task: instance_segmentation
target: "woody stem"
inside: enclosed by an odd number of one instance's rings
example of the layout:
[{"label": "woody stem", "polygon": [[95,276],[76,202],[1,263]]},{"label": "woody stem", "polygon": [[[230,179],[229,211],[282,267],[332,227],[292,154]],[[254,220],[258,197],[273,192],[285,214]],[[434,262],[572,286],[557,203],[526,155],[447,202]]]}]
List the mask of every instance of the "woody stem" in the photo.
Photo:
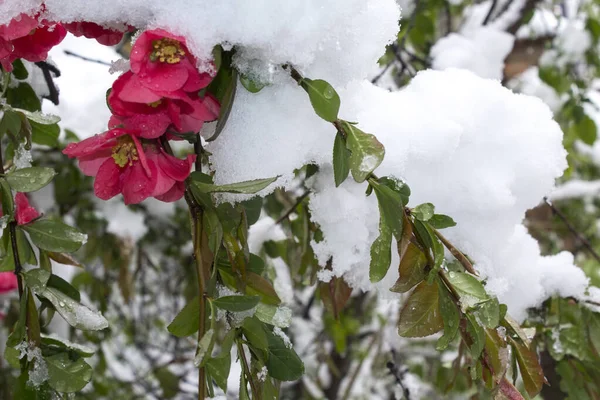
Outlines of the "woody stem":
[{"label": "woody stem", "polygon": [[[22,269],[22,267],[19,255],[16,234],[16,221],[11,221],[9,224],[9,234],[13,256],[14,264],[14,272],[17,278],[19,298],[21,298],[23,294],[23,284],[20,273]],[[1,142],[0,143],[0,173],[2,176],[5,174],[4,165]],[[8,210],[4,209],[4,213],[12,213],[13,210]],[[3,203],[3,208],[6,206]],[[12,196],[12,193],[8,194]]]}]

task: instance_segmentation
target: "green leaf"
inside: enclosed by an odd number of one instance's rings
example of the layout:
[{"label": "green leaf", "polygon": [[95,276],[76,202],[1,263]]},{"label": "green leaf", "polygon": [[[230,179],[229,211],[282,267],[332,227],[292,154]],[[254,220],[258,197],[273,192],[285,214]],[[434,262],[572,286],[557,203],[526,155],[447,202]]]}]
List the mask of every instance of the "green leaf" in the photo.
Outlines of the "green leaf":
[{"label": "green leaf", "polygon": [[78,250],[87,240],[87,236],[76,229],[59,221],[47,219],[38,220],[30,224],[19,226],[19,228],[24,230],[29,234],[31,239],[35,245],[42,249],[55,252],[65,252],[69,253]]},{"label": "green leaf", "polygon": [[415,207],[411,210],[411,214],[417,219],[424,222],[429,221],[434,215],[434,205],[431,203],[424,203]]},{"label": "green leaf", "polygon": [[39,317],[36,305],[31,291],[27,291],[27,331],[28,341],[32,343],[37,346],[41,343]]},{"label": "green leaf", "polygon": [[450,217],[446,215],[440,214],[435,214],[427,221],[429,225],[438,230],[440,229],[444,229],[450,227],[456,226],[456,222]]},{"label": "green leaf", "polygon": [[51,275],[48,271],[38,268],[25,273],[25,281],[28,287],[32,289],[35,294],[50,301],[58,313],[73,327],[84,330],[101,330],[108,327],[108,321],[99,313],[88,308],[59,290],[49,285],[49,280]]},{"label": "green leaf", "polygon": [[0,197],[2,204],[2,210],[4,216],[12,216],[14,211],[14,201],[11,189],[6,179],[4,178],[0,178]]},{"label": "green leaf", "polygon": [[210,358],[209,349],[210,349],[214,334],[214,329],[210,329],[205,332],[203,336],[198,343],[197,351],[194,360],[194,365],[199,368],[203,363],[207,354]]},{"label": "green leaf", "polygon": [[81,390],[89,383],[92,377],[92,368],[82,359],[70,360],[68,353],[60,353],[45,358],[48,369],[48,381],[50,386],[57,391],[63,393],[73,393]]},{"label": "green leaf", "polygon": [[445,350],[452,341],[457,337],[460,324],[460,313],[446,288],[440,280],[436,280],[439,288],[439,307],[442,315],[444,327],[444,332],[443,336],[439,338],[436,344],[436,348],[439,352]]},{"label": "green leaf", "polygon": [[225,392],[227,392],[227,382],[230,371],[231,363],[231,358],[229,354],[227,354],[224,356],[210,359],[206,361],[205,367],[207,371],[221,389]]},{"label": "green leaf", "polygon": [[470,351],[473,358],[475,360],[479,358],[484,348],[485,344],[485,332],[483,328],[479,323],[474,316],[470,314],[466,314],[467,322],[467,332],[470,337],[472,342],[470,346]]},{"label": "green leaf", "polygon": [[18,350],[13,347],[6,347],[4,351],[4,358],[12,368],[16,369],[20,369],[20,350]]},{"label": "green leaf", "polygon": [[223,130],[231,112],[233,105],[237,89],[238,73],[236,69],[231,66],[231,52],[222,52],[222,64],[216,77],[214,78],[209,87],[209,91],[215,95],[219,101],[221,105],[215,132],[207,141],[212,141],[216,140]]},{"label": "green leaf", "polygon": [[191,335],[198,331],[199,327],[199,299],[197,295],[181,310],[167,328],[170,333],[178,337],[186,337]]},{"label": "green leaf", "polygon": [[30,167],[16,170],[6,175],[6,178],[12,189],[19,192],[31,192],[39,190],[51,182],[56,173],[52,168],[40,167]]},{"label": "green leaf", "polygon": [[399,335],[405,337],[423,337],[431,335],[443,328],[443,321],[439,305],[439,291],[437,283],[430,285],[425,282],[421,282],[414,290],[406,301],[400,313],[398,328]]},{"label": "green leaf", "polygon": [[505,339],[502,338],[495,329],[485,329],[485,356],[489,363],[489,367],[491,367],[491,371],[495,379],[497,385],[505,375],[508,365],[509,355]]},{"label": "green leaf", "polygon": [[32,112],[41,110],[41,102],[34,90],[27,82],[21,82],[15,87],[11,87],[7,90],[6,95],[7,103],[11,105],[15,109],[26,110]]},{"label": "green leaf", "polygon": [[46,289],[47,284],[51,276],[51,273],[43,269],[38,268],[27,271],[24,275],[25,282],[28,287],[32,289],[35,293],[42,292]]},{"label": "green leaf", "polygon": [[519,366],[519,370],[526,390],[530,397],[535,397],[541,390],[544,380],[544,374],[536,353],[528,348],[522,343],[513,339],[509,335],[509,339],[516,355],[517,362]]},{"label": "green leaf", "polygon": [[494,328],[498,326],[500,322],[500,305],[497,298],[493,297],[477,305],[473,312],[476,317],[485,327],[490,328]]},{"label": "green leaf", "polygon": [[[220,192],[224,192],[240,194],[254,194],[264,189],[277,180],[277,176],[272,178],[260,179],[229,184],[221,185],[215,185],[193,180],[193,184],[203,193]],[[194,179],[196,175],[192,175],[192,179]]]},{"label": "green leaf", "polygon": [[263,198],[260,196],[256,196],[251,199],[241,202],[241,203],[245,210],[248,224],[250,226],[256,223],[260,217],[262,209],[263,203]]},{"label": "green leaf", "polygon": [[389,228],[382,219],[380,222],[379,235],[373,243],[370,250],[370,256],[371,256],[369,273],[371,282],[378,282],[382,280],[388,272],[391,262],[391,248],[392,234]]},{"label": "green leaf", "polygon": [[385,148],[377,139],[374,135],[366,133],[346,121],[342,121],[341,123],[346,136],[347,149],[351,151],[349,159],[349,167],[355,181],[359,183],[364,182],[381,163],[383,161],[385,153]]},{"label": "green leaf", "polygon": [[[27,264],[36,265],[37,261],[33,249],[26,236],[22,231],[16,229],[16,239],[19,256],[20,264]],[[5,244],[7,251],[5,258],[0,262],[0,272],[13,271],[15,266],[12,248],[9,239],[9,235],[7,232],[5,240]]]},{"label": "green leaf", "polygon": [[478,304],[488,299],[489,298],[482,283],[475,277],[467,273],[450,271],[447,276],[447,277],[450,282],[459,295],[463,309],[465,310]]},{"label": "green leaf", "polygon": [[399,267],[399,278],[390,290],[394,292],[402,293],[406,292],[419,283],[425,278],[426,274],[427,259],[424,253],[418,246],[411,242],[410,241],[401,257]]},{"label": "green leaf", "polygon": [[218,252],[221,246],[223,238],[223,228],[218,216],[217,212],[213,209],[205,209],[203,215],[203,223],[208,233],[209,247],[214,257],[218,257]]},{"label": "green leaf", "polygon": [[291,321],[292,314],[290,309],[286,307],[278,307],[273,305],[267,304],[259,303],[256,310],[255,315],[259,320],[267,324],[279,327],[284,328],[290,325]]},{"label": "green leaf", "polygon": [[350,171],[349,160],[351,152],[347,149],[345,140],[343,136],[338,132],[335,137],[333,151],[333,159],[334,179],[336,187],[340,185],[345,181],[348,176]]},{"label": "green leaf", "polygon": [[23,60],[17,59],[12,63],[13,67],[13,69],[12,73],[15,78],[19,80],[26,80],[29,75],[29,74],[22,61]]},{"label": "green leaf", "polygon": [[60,134],[60,128],[58,124],[41,124],[34,121],[29,121],[32,129],[32,141],[37,144],[44,145],[51,147],[57,147],[59,142],[58,143],[58,139]]},{"label": "green leaf", "polygon": [[27,296],[21,296],[20,303],[19,314],[19,318],[12,332],[9,336],[6,342],[6,347],[15,347],[24,340],[26,332],[27,301]]},{"label": "green leaf", "polygon": [[240,312],[252,309],[252,308],[256,307],[260,300],[260,296],[237,296],[226,296],[215,299],[213,303],[216,307],[232,312]]},{"label": "green leaf", "polygon": [[258,318],[254,317],[250,318],[246,318],[243,322],[242,327],[242,331],[252,346],[259,349],[263,350],[267,350],[269,344],[264,325]]},{"label": "green leaf", "polygon": [[584,115],[580,120],[572,124],[571,128],[581,140],[585,143],[589,145],[593,145],[597,137],[597,128],[595,122],[588,115]]},{"label": "green leaf", "polygon": [[260,300],[262,303],[276,305],[282,302],[281,301],[276,292],[272,284],[267,280],[261,276],[255,273],[248,270],[246,273],[246,293],[250,295],[256,295],[260,296]]},{"label": "green leaf", "polygon": [[19,135],[21,128],[22,121],[20,115],[16,112],[10,109],[5,110],[1,120],[0,121],[0,136],[6,133],[10,133],[15,136]]},{"label": "green leaf", "polygon": [[26,116],[28,120],[44,125],[52,125],[56,124],[60,121],[60,117],[50,114],[44,114],[40,111],[29,111],[24,109],[12,108],[16,111],[20,112]]},{"label": "green leaf", "polygon": [[290,348],[288,348],[280,337],[270,332],[267,332],[268,344],[268,359],[266,365],[270,376],[281,381],[293,381],[301,378],[304,373],[304,367],[303,363],[294,350]]},{"label": "green leaf", "polygon": [[311,103],[316,114],[323,119],[329,122],[333,122],[337,120],[340,106],[340,100],[339,96],[333,87],[327,82],[323,80],[312,80],[305,77],[301,82],[301,84],[308,94]]},{"label": "green leaf", "polygon": [[175,397],[179,392],[179,377],[169,370],[169,368],[165,366],[166,367],[161,367],[155,370],[154,374],[159,382],[160,386],[162,390],[162,398],[166,399],[170,399]]},{"label": "green leaf", "polygon": [[83,357],[92,357],[95,353],[95,349],[87,346],[74,343],[62,338],[57,337],[56,335],[50,336],[42,334],[41,337],[41,343],[46,346],[52,346],[73,351]]},{"label": "green leaf", "polygon": [[386,185],[378,183],[374,180],[371,180],[370,183],[374,190],[378,201],[380,217],[389,228],[398,241],[402,235],[404,212],[404,206],[401,194]]},{"label": "green leaf", "polygon": [[257,93],[261,91],[266,85],[267,84],[262,83],[247,76],[248,75],[241,74],[240,77],[240,81],[244,88],[248,91],[252,93]]}]

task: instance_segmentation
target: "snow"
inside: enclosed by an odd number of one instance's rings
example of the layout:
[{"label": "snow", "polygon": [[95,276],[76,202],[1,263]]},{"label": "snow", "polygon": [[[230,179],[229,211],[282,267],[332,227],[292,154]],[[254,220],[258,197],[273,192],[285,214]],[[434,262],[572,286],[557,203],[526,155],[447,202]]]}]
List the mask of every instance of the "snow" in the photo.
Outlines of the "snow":
[{"label": "snow", "polygon": [[276,326],[273,329],[273,334],[274,334],[280,338],[281,338],[284,344],[287,348],[292,348],[292,343],[289,338],[282,330],[282,329]]},{"label": "snow", "polygon": [[[342,98],[340,117],[357,122],[363,131],[375,134],[386,147],[386,157],[376,174],[393,176],[406,180],[412,190],[411,206],[426,202],[435,203],[438,212],[452,216],[459,226],[445,230],[446,236],[473,259],[491,291],[509,306],[509,311],[516,319],[524,319],[527,308],[537,306],[547,297],[557,293],[583,297],[587,283],[567,253],[542,258],[539,247],[521,225],[525,211],[550,192],[566,166],[561,131],[547,106],[540,99],[512,93],[495,81],[483,79],[470,72],[447,67],[456,66],[469,69],[482,76],[501,79],[503,60],[512,47],[513,36],[500,32],[514,20],[525,0],[514,1],[505,14],[486,27],[479,26],[491,4],[490,0],[474,7],[461,32],[441,40],[435,47],[434,66],[444,71],[422,71],[403,91],[391,93],[362,80],[372,72],[387,43],[395,38],[398,28],[399,8],[395,0],[308,0],[293,3],[270,0],[255,2],[192,0],[146,0],[89,2],[78,0],[46,0],[47,17],[62,21],[85,20],[112,25],[128,23],[140,28],[161,27],[185,36],[192,52],[202,60],[209,58],[214,45],[236,46],[235,64],[240,71],[271,84],[254,95],[239,87],[228,122],[218,140],[207,145],[217,184],[280,176],[277,185],[292,189],[295,169],[311,162],[321,166],[321,173],[310,183],[315,193],[310,196],[311,214],[325,235],[325,241],[311,244],[321,265],[332,257],[332,272],[320,272],[320,279],[343,275],[353,287],[366,290],[375,288],[368,280],[369,248],[378,233],[378,211],[375,196],[364,197],[365,186],[348,180],[338,189],[332,184],[331,157],[335,128],[315,115],[306,94],[280,66],[291,62],[304,76],[330,81]],[[105,92],[115,78],[106,66],[73,59],[61,66],[66,56],[60,50],[72,45],[83,55],[112,62],[118,58],[113,50],[86,43],[84,48],[71,36],[51,53],[70,83],[62,92],[64,100],[55,112],[66,118],[60,123],[84,137],[103,131],[110,115],[104,103]],[[566,55],[571,59],[589,47],[580,26],[574,23],[566,28],[558,43],[575,47]],[[0,5],[0,23],[17,14],[16,3],[30,8],[36,2],[12,0]],[[377,285],[383,295],[395,280],[397,269],[392,267],[384,280]],[[88,121],[74,110],[93,109],[94,119]],[[242,200],[244,196],[232,195],[223,199]]]},{"label": "snow", "polygon": [[531,67],[509,82],[509,87],[514,90],[524,94],[537,97],[544,101],[553,112],[557,112],[562,106],[564,101],[556,92],[555,90],[540,79],[538,67]]},{"label": "snow", "polygon": [[434,69],[443,70],[449,68],[461,68],[469,70],[484,78],[501,80],[503,76],[504,60],[513,48],[514,36],[491,27],[484,26],[457,33],[451,33],[438,41],[431,49],[432,65]]},{"label": "snow", "polygon": [[585,181],[577,179],[572,179],[559,186],[550,194],[549,198],[552,200],[561,200],[586,197],[593,198],[597,197],[600,193],[600,180],[589,181]]},{"label": "snow", "polygon": [[26,149],[24,143],[20,143],[15,153],[14,162],[16,169],[28,168],[32,166],[31,162],[33,161],[32,154],[31,156],[31,151]]},{"label": "snow", "polygon": [[[174,0],[167,2],[156,0],[136,0],[124,2],[119,0],[108,0],[92,3],[80,0],[45,0],[47,19],[65,22],[84,20],[113,26],[129,24],[139,28],[154,27],[166,28],[187,38],[190,49],[200,59],[209,59],[214,45],[221,44],[230,47],[235,45],[240,51],[236,61],[241,70],[260,77],[269,75],[269,65],[278,65],[291,62],[310,76],[325,79],[333,84],[342,84],[358,76],[365,76],[370,72],[383,51],[386,43],[394,37],[398,30],[399,8],[394,0],[332,0],[325,2],[313,0],[292,3],[273,0],[264,0],[260,3],[229,0],[216,2],[207,0]],[[21,4],[30,6],[36,2],[16,0],[7,0],[0,11],[0,24],[15,16]]]},{"label": "snow", "polygon": [[106,104],[106,92],[117,77],[109,73],[107,66],[87,61],[65,54],[65,49],[83,56],[108,62],[120,58],[113,49],[99,44],[95,41],[82,37],[78,38],[68,34],[64,41],[48,53],[61,72],[61,77],[53,78],[60,91],[60,102],[58,107],[47,101],[43,101],[43,112],[61,116],[60,126],[64,129],[72,130],[82,139],[105,131],[111,114]]},{"label": "snow", "polygon": [[[386,158],[376,173],[405,179],[412,190],[411,205],[432,201],[440,212],[452,216],[459,226],[447,230],[450,239],[476,261],[476,266],[488,280],[488,287],[508,305],[515,318],[525,318],[525,309],[539,304],[555,290],[542,267],[548,260],[541,256],[537,243],[526,234],[520,224],[527,209],[534,206],[552,190],[555,178],[559,177],[566,166],[566,153],[562,146],[562,133],[547,106],[540,99],[512,93],[496,82],[479,78],[467,71],[450,70],[421,72],[404,91],[390,93],[365,82],[356,82],[338,90],[342,99],[341,118],[359,122],[359,128],[376,135],[386,148]],[[344,276],[351,285],[366,290],[374,287],[368,282],[369,248],[378,233],[378,215],[376,199],[364,196],[365,187],[348,180],[338,188],[334,188],[330,164],[334,130],[331,126],[313,115],[306,97],[292,82],[282,80],[255,95],[240,90],[228,123],[219,140],[209,145],[217,184],[280,175],[279,184],[289,188],[294,169],[311,161],[321,165],[321,171],[311,184],[314,192],[309,199],[313,220],[321,226],[326,240],[311,244],[321,265],[333,256],[333,272],[320,272],[320,278],[326,280],[332,275]],[[394,278],[395,268],[392,268],[380,286],[384,295]],[[576,271],[571,260],[561,256],[562,267],[567,271]],[[572,274],[575,288],[580,288],[576,273]]]},{"label": "snow", "polygon": [[147,232],[148,228],[145,224],[145,218],[143,213],[133,211],[128,207],[119,199],[115,199],[104,202],[99,202],[99,206],[104,209],[104,215],[108,222],[107,231],[121,237],[129,238],[136,242],[144,236]]}]

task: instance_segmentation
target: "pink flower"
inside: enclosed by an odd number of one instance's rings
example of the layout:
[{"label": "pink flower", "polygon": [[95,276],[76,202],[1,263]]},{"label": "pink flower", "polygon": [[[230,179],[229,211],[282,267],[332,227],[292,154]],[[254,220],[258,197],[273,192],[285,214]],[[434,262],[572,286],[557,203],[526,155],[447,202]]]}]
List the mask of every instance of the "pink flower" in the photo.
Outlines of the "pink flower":
[{"label": "pink flower", "polygon": [[213,76],[207,73],[200,73],[197,68],[197,61],[187,48],[185,39],[160,29],[144,31],[135,42],[130,55],[131,69],[139,78],[141,84],[154,91],[169,92],[180,90],[187,92],[199,91],[210,83]]},{"label": "pink flower", "polygon": [[[22,225],[26,224],[39,217],[39,213],[35,208],[31,206],[26,195],[24,193],[18,192],[15,197],[15,202],[16,220],[18,225]],[[4,215],[0,208],[0,216]]]},{"label": "pink flower", "polygon": [[0,272],[0,295],[14,290],[18,287],[18,283],[16,275],[12,272]]},{"label": "pink flower", "polygon": [[87,38],[94,39],[102,45],[111,46],[118,44],[122,40],[124,33],[119,31],[105,28],[95,23],[89,22],[73,22],[71,23],[63,24],[67,31],[68,31],[77,37],[83,36]]},{"label": "pink flower", "polygon": [[6,71],[12,71],[12,62],[17,59],[22,58],[32,62],[37,62],[45,60],[48,55],[48,51],[63,40],[66,35],[66,31],[64,27],[58,24],[44,22],[40,23],[38,16],[32,17],[22,13],[20,16],[11,20],[9,24],[0,26],[0,63]]},{"label": "pink flower", "polygon": [[219,116],[219,103],[212,95],[208,94],[201,98],[195,93],[187,93],[182,90],[171,92],[153,91],[144,86],[136,75],[131,72],[126,72],[115,81],[108,97],[108,103],[114,115],[109,124],[109,128],[122,127],[126,129],[139,130],[141,137],[152,139],[161,136],[170,127],[181,133],[186,132],[199,132],[205,121],[213,121]]},{"label": "pink flower", "polygon": [[76,143],[69,144],[63,153],[72,158],[78,158],[80,167],[84,174],[95,177],[94,192],[99,199],[107,200],[122,192],[125,204],[137,204],[150,196],[166,202],[176,201],[184,195],[184,187],[183,183],[188,176],[195,159],[195,155],[189,155],[184,161],[166,153],[163,147],[155,141],[142,141],[137,137],[139,132],[131,130],[116,128]]}]

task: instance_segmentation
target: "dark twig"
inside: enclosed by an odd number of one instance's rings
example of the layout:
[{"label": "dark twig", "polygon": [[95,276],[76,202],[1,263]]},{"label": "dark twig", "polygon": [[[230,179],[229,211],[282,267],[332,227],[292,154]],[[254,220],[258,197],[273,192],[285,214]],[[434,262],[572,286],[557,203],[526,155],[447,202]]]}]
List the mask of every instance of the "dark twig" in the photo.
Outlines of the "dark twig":
[{"label": "dark twig", "polygon": [[[405,400],[410,400],[410,392],[408,387],[404,386],[403,381],[406,370],[400,366],[399,366],[393,361],[388,361],[386,365],[390,372],[395,378],[397,383],[400,387],[402,389]],[[396,353],[392,348],[392,354],[394,361],[396,358]]]},{"label": "dark twig", "polygon": [[495,9],[497,4],[497,0],[492,0],[492,3],[488,12],[482,24],[482,25],[486,25],[489,23],[493,13]]},{"label": "dark twig", "polygon": [[53,65],[45,61],[44,61],[34,63],[41,69],[48,88],[49,94],[43,97],[51,101],[53,104],[58,105],[59,103],[59,92],[53,80],[52,74],[54,74],[54,77],[60,77],[60,70]]},{"label": "dark twig", "polygon": [[279,224],[289,217],[296,209],[301,203],[310,193],[310,191],[306,191],[306,192],[301,195],[301,196],[297,198],[296,203],[291,207],[280,217],[278,219],[275,223],[275,225]]},{"label": "dark twig", "polygon": [[[23,285],[21,275],[22,267],[19,255],[17,243],[16,238],[16,221],[9,222],[9,234],[10,238],[14,264],[14,273],[17,277],[19,298],[21,298],[23,294]],[[1,143],[0,145],[0,174],[3,175],[5,174]],[[4,213],[6,216],[9,210],[4,209]],[[3,203],[3,208],[5,206]]]},{"label": "dark twig", "polygon": [[68,50],[64,50],[64,53],[70,56],[72,56],[81,59],[85,61],[91,62],[107,66],[112,66],[110,65],[112,64],[102,60],[90,58],[86,57],[70,51]]},{"label": "dark twig", "polygon": [[596,252],[591,244],[587,238],[577,230],[575,226],[570,222],[563,212],[556,208],[550,200],[546,197],[544,197],[544,202],[551,208],[554,215],[558,216],[561,220],[567,227],[571,233],[575,236],[597,261],[600,262],[600,255]]}]

